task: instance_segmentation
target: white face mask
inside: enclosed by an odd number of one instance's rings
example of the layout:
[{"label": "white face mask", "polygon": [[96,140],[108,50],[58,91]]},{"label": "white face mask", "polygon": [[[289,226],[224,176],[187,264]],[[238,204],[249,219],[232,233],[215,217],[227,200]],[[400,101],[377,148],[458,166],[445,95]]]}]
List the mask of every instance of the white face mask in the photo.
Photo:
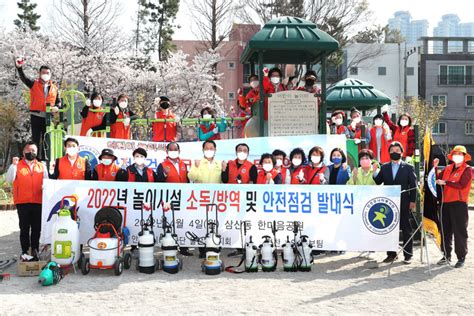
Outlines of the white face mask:
[{"label": "white face mask", "polygon": [[179,157],[179,151],[168,151],[168,157],[172,159],[175,159]]},{"label": "white face mask", "polygon": [[103,159],[101,160],[102,164],[105,164],[103,165],[107,166],[111,165],[113,161],[111,160],[113,159]]},{"label": "white face mask", "polygon": [[45,82],[50,80],[51,76],[48,74],[42,74],[41,77],[42,80],[45,81]]},{"label": "white face mask", "polygon": [[278,77],[271,77],[271,81],[274,85],[275,83],[275,85],[280,83],[280,78]]},{"label": "white face mask", "polygon": [[357,124],[361,122],[361,118],[360,117],[356,117],[351,120]]},{"label": "white face mask", "polygon": [[382,120],[378,119],[374,121],[375,126],[379,127],[382,126],[383,122]]},{"label": "white face mask", "polygon": [[127,107],[128,103],[127,101],[122,101],[118,103],[119,107],[123,109]]},{"label": "white face mask", "polygon": [[292,164],[297,167],[297,166],[301,165],[302,161],[300,158],[293,158],[292,160]]},{"label": "white face mask", "polygon": [[464,160],[464,155],[453,155],[452,158],[453,162],[457,164],[462,163]]},{"label": "white face mask", "polygon": [[145,163],[145,158],[143,157],[138,157],[134,158],[134,160],[135,164],[139,166],[143,166]]},{"label": "white face mask", "polygon": [[264,163],[262,166],[264,171],[268,172],[272,170],[273,169],[273,165],[270,163]]},{"label": "white face mask", "polygon": [[210,114],[204,114],[203,117],[205,119],[211,119],[212,117],[212,115]]},{"label": "white face mask", "polygon": [[78,147],[70,147],[66,148],[66,151],[67,155],[71,156],[75,156],[78,152]]},{"label": "white face mask", "polygon": [[209,158],[209,159],[214,157],[215,153],[215,151],[213,150],[204,150],[204,156],[205,158]]},{"label": "white face mask", "polygon": [[321,160],[321,156],[311,156],[311,159],[312,163],[317,164],[319,164]]},{"label": "white face mask", "polygon": [[238,160],[241,160],[242,161],[247,159],[248,155],[247,153],[243,152],[238,152],[237,155]]},{"label": "white face mask", "polygon": [[276,159],[276,167],[281,167],[283,164],[283,160],[281,159]]},{"label": "white face mask", "polygon": [[100,107],[102,104],[102,100],[93,100],[93,105],[96,107]]},{"label": "white face mask", "polygon": [[343,119],[336,119],[335,122],[335,124],[339,126],[340,125],[342,125],[343,121]]},{"label": "white face mask", "polygon": [[259,86],[259,81],[255,80],[254,80],[250,82],[250,86],[253,88],[255,88]]},{"label": "white face mask", "polygon": [[409,120],[403,119],[401,121],[400,119],[400,124],[403,128],[404,127],[409,125]]}]

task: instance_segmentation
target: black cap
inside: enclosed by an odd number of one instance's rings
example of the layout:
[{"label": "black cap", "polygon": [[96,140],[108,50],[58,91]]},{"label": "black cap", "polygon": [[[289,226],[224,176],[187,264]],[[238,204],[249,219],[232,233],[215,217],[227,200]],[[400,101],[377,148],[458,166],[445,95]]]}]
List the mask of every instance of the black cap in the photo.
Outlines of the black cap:
[{"label": "black cap", "polygon": [[132,154],[132,156],[133,156],[137,153],[144,156],[146,159],[147,155],[147,154],[146,150],[140,147],[140,148],[135,149]]},{"label": "black cap", "polygon": [[160,96],[159,99],[160,97],[160,101],[165,101],[169,102],[171,100],[166,96]]},{"label": "black cap", "polygon": [[104,149],[103,149],[100,156],[98,157],[100,161],[102,158],[102,156],[107,155],[112,156],[116,159],[115,160],[118,158],[114,155],[114,151],[112,149],[106,148]]}]

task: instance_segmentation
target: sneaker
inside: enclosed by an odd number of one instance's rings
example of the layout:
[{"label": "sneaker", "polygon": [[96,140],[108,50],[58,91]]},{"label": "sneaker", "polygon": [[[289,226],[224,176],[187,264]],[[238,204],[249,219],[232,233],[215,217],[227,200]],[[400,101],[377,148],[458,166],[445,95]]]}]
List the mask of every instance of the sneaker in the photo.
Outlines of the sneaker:
[{"label": "sneaker", "polygon": [[388,255],[383,261],[383,263],[391,263],[397,260],[399,258],[395,255]]},{"label": "sneaker", "polygon": [[462,268],[464,265],[464,259],[460,259],[455,265],[454,267],[457,268]]},{"label": "sneaker", "polygon": [[450,264],[451,259],[449,256],[448,258],[444,257],[442,259],[437,262],[437,265],[441,266]]},{"label": "sneaker", "polygon": [[411,264],[412,262],[412,257],[405,257],[403,263],[407,265]]}]

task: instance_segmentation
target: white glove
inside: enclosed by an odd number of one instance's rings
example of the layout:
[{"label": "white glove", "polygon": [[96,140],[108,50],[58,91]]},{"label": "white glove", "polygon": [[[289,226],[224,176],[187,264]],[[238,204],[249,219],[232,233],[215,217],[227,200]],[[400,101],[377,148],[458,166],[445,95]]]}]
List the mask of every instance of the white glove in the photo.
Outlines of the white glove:
[{"label": "white glove", "polygon": [[361,142],[361,140],[356,138],[354,140],[355,145],[356,144],[360,144]]},{"label": "white glove", "polygon": [[92,106],[91,105],[91,103],[90,99],[88,99],[85,101],[85,105],[88,107]]},{"label": "white glove", "polygon": [[407,156],[405,159],[405,162],[410,163],[412,161],[412,157],[411,156]]},{"label": "white glove", "polygon": [[352,121],[351,120],[351,124],[350,124],[353,129],[355,129],[357,124],[356,122]]},{"label": "white glove", "polygon": [[130,124],[130,118],[128,117],[126,118],[125,118],[123,122],[124,124],[124,126],[129,126]]},{"label": "white glove", "polygon": [[92,135],[93,131],[92,129],[89,129],[86,134],[86,136],[90,137]]},{"label": "white glove", "polygon": [[219,132],[218,128],[217,127],[213,129],[213,133],[215,134],[218,134]]},{"label": "white glove", "polygon": [[321,173],[320,172],[319,177],[321,183],[324,182],[325,178],[323,173]]},{"label": "white glove", "polygon": [[388,112],[389,110],[389,105],[385,104],[387,105],[383,105],[381,109],[381,112],[384,113]]},{"label": "white glove", "polygon": [[50,108],[52,113],[55,113],[59,111],[59,108],[56,106],[54,106]]},{"label": "white glove", "polygon": [[117,115],[118,116],[120,111],[118,106],[117,105],[114,109],[115,115]]},{"label": "white glove", "polygon": [[303,172],[302,168],[297,176],[297,177],[301,182],[304,178],[304,170]]},{"label": "white glove", "polygon": [[25,62],[25,59],[22,57],[15,57],[15,64],[17,68],[21,68]]},{"label": "white glove", "polygon": [[180,120],[179,116],[175,115],[175,119],[174,117],[175,123],[178,123]]}]

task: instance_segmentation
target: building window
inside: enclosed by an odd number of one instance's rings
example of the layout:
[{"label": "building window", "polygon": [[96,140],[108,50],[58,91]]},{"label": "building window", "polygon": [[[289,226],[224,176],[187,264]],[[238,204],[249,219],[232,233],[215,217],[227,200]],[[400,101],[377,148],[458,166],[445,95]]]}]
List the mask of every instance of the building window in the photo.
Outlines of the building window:
[{"label": "building window", "polygon": [[447,124],[444,122],[439,122],[435,124],[432,129],[432,133],[435,135],[442,135],[446,134],[447,130]]},{"label": "building window", "polygon": [[235,62],[228,62],[228,69],[231,70],[235,70],[236,66]]},{"label": "building window", "polygon": [[231,100],[235,100],[235,93],[233,92],[228,92],[228,99]]},{"label": "building window", "polygon": [[351,67],[350,70],[350,75],[358,75],[358,67]]},{"label": "building window", "polygon": [[469,121],[465,123],[465,134],[468,135],[474,135],[474,121]]},{"label": "building window", "polygon": [[432,107],[433,106],[437,106],[441,105],[444,107],[448,106],[447,105],[447,96],[445,95],[432,95],[431,100]]},{"label": "building window", "polygon": [[386,76],[386,67],[378,67],[378,75],[381,76]]},{"label": "building window", "polygon": [[474,107],[474,95],[466,95],[466,107]]},{"label": "building window", "polygon": [[414,76],[414,67],[407,67],[407,76]]},{"label": "building window", "polygon": [[466,69],[471,72],[472,66],[467,67],[463,65],[440,65],[439,72],[439,84],[444,85],[458,85],[471,84],[468,82],[472,82],[472,75],[466,76]]}]

